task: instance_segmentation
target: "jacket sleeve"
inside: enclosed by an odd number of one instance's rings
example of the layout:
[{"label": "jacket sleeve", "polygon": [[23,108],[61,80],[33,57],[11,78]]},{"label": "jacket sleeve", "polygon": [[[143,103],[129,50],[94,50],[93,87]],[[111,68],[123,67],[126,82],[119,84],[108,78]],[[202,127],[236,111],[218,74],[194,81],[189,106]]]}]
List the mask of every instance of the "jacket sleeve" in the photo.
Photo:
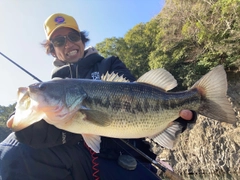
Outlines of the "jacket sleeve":
[{"label": "jacket sleeve", "polygon": [[82,136],[80,134],[76,134],[59,129],[54,126],[49,124],[43,120],[40,121],[35,123],[19,131],[15,132],[16,137],[18,141],[28,145],[34,148],[47,148],[57,146],[63,144],[74,144],[81,140],[82,140]]}]

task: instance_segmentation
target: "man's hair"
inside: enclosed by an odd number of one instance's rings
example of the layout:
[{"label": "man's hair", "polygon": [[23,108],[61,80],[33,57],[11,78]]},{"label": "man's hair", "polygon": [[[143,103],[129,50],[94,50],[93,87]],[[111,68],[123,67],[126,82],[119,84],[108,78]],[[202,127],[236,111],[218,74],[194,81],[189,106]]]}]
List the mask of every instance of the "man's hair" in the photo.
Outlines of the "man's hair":
[{"label": "man's hair", "polygon": [[[45,49],[46,54],[50,55],[55,51],[53,46],[50,40],[46,40],[42,43],[41,44]],[[81,39],[84,45],[90,40],[87,36],[87,34],[84,30],[83,32],[81,31],[80,33]],[[77,30],[76,32],[78,33]]]}]

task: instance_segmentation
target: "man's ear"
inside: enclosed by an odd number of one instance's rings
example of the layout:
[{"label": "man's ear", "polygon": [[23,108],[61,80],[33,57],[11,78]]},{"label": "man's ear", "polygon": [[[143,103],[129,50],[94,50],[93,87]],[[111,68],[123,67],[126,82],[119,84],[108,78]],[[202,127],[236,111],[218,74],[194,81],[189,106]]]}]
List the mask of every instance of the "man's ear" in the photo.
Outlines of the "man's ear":
[{"label": "man's ear", "polygon": [[49,50],[52,56],[55,57],[56,57],[55,50],[52,44],[51,43],[49,47],[50,49]]},{"label": "man's ear", "polygon": [[51,54],[53,57],[57,57],[56,56],[54,52],[51,52]]}]

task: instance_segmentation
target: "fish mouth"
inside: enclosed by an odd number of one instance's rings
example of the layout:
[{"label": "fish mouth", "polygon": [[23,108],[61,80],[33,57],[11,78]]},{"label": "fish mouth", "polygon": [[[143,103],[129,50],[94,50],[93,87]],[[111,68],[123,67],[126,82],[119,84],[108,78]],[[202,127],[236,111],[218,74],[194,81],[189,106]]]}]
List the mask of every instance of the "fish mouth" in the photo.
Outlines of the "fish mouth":
[{"label": "fish mouth", "polygon": [[22,87],[18,88],[18,99],[16,108],[22,107],[21,108],[21,109],[25,108],[24,109],[30,108],[29,107],[31,103],[31,100],[29,92],[27,87]]},{"label": "fish mouth", "polygon": [[[25,112],[28,111],[29,108],[31,103],[31,99],[29,94],[28,89],[27,87],[19,87],[18,90],[17,94],[18,98],[17,103],[15,109],[16,109],[15,114],[15,115],[10,117],[7,122],[6,124],[8,128],[10,128],[15,131],[16,130],[18,130],[21,123],[18,119],[20,115],[19,115],[19,111],[21,112]],[[20,130],[22,129],[20,126]],[[23,113],[20,113],[21,114]]]}]

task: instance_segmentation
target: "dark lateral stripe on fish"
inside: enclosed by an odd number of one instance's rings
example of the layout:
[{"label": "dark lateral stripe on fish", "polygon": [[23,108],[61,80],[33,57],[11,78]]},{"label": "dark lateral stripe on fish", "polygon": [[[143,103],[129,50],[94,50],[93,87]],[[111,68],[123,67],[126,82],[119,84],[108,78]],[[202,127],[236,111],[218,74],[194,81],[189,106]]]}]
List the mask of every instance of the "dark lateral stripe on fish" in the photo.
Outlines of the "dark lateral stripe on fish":
[{"label": "dark lateral stripe on fish", "polygon": [[[177,107],[181,107],[190,102],[198,102],[199,104],[200,98],[201,98],[199,93],[198,95],[197,89],[194,89],[188,92],[188,98],[185,97],[186,93],[184,92],[172,93],[174,98],[169,98],[166,100],[163,95],[162,98],[164,99],[160,99],[157,101],[153,99],[152,101],[151,98],[147,99],[144,99],[142,103],[140,99],[136,101],[125,101],[122,99],[117,97],[113,98],[106,97],[106,99],[96,98],[87,98],[83,104],[87,106],[87,107],[91,107],[92,105],[97,106],[103,108],[110,108],[115,111],[124,110],[125,112],[134,113],[141,113],[156,112],[160,110],[158,109],[166,109],[164,110],[170,109],[174,109]],[[178,98],[175,98],[177,94]]]},{"label": "dark lateral stripe on fish", "polygon": [[197,89],[194,89],[188,92],[188,97],[184,97],[187,96],[185,92],[181,92],[173,94],[173,96],[174,98],[163,99],[160,103],[163,109],[175,109],[177,107],[186,107],[186,104],[188,107],[190,103],[194,103],[199,104],[200,100],[204,98],[197,92]]}]

